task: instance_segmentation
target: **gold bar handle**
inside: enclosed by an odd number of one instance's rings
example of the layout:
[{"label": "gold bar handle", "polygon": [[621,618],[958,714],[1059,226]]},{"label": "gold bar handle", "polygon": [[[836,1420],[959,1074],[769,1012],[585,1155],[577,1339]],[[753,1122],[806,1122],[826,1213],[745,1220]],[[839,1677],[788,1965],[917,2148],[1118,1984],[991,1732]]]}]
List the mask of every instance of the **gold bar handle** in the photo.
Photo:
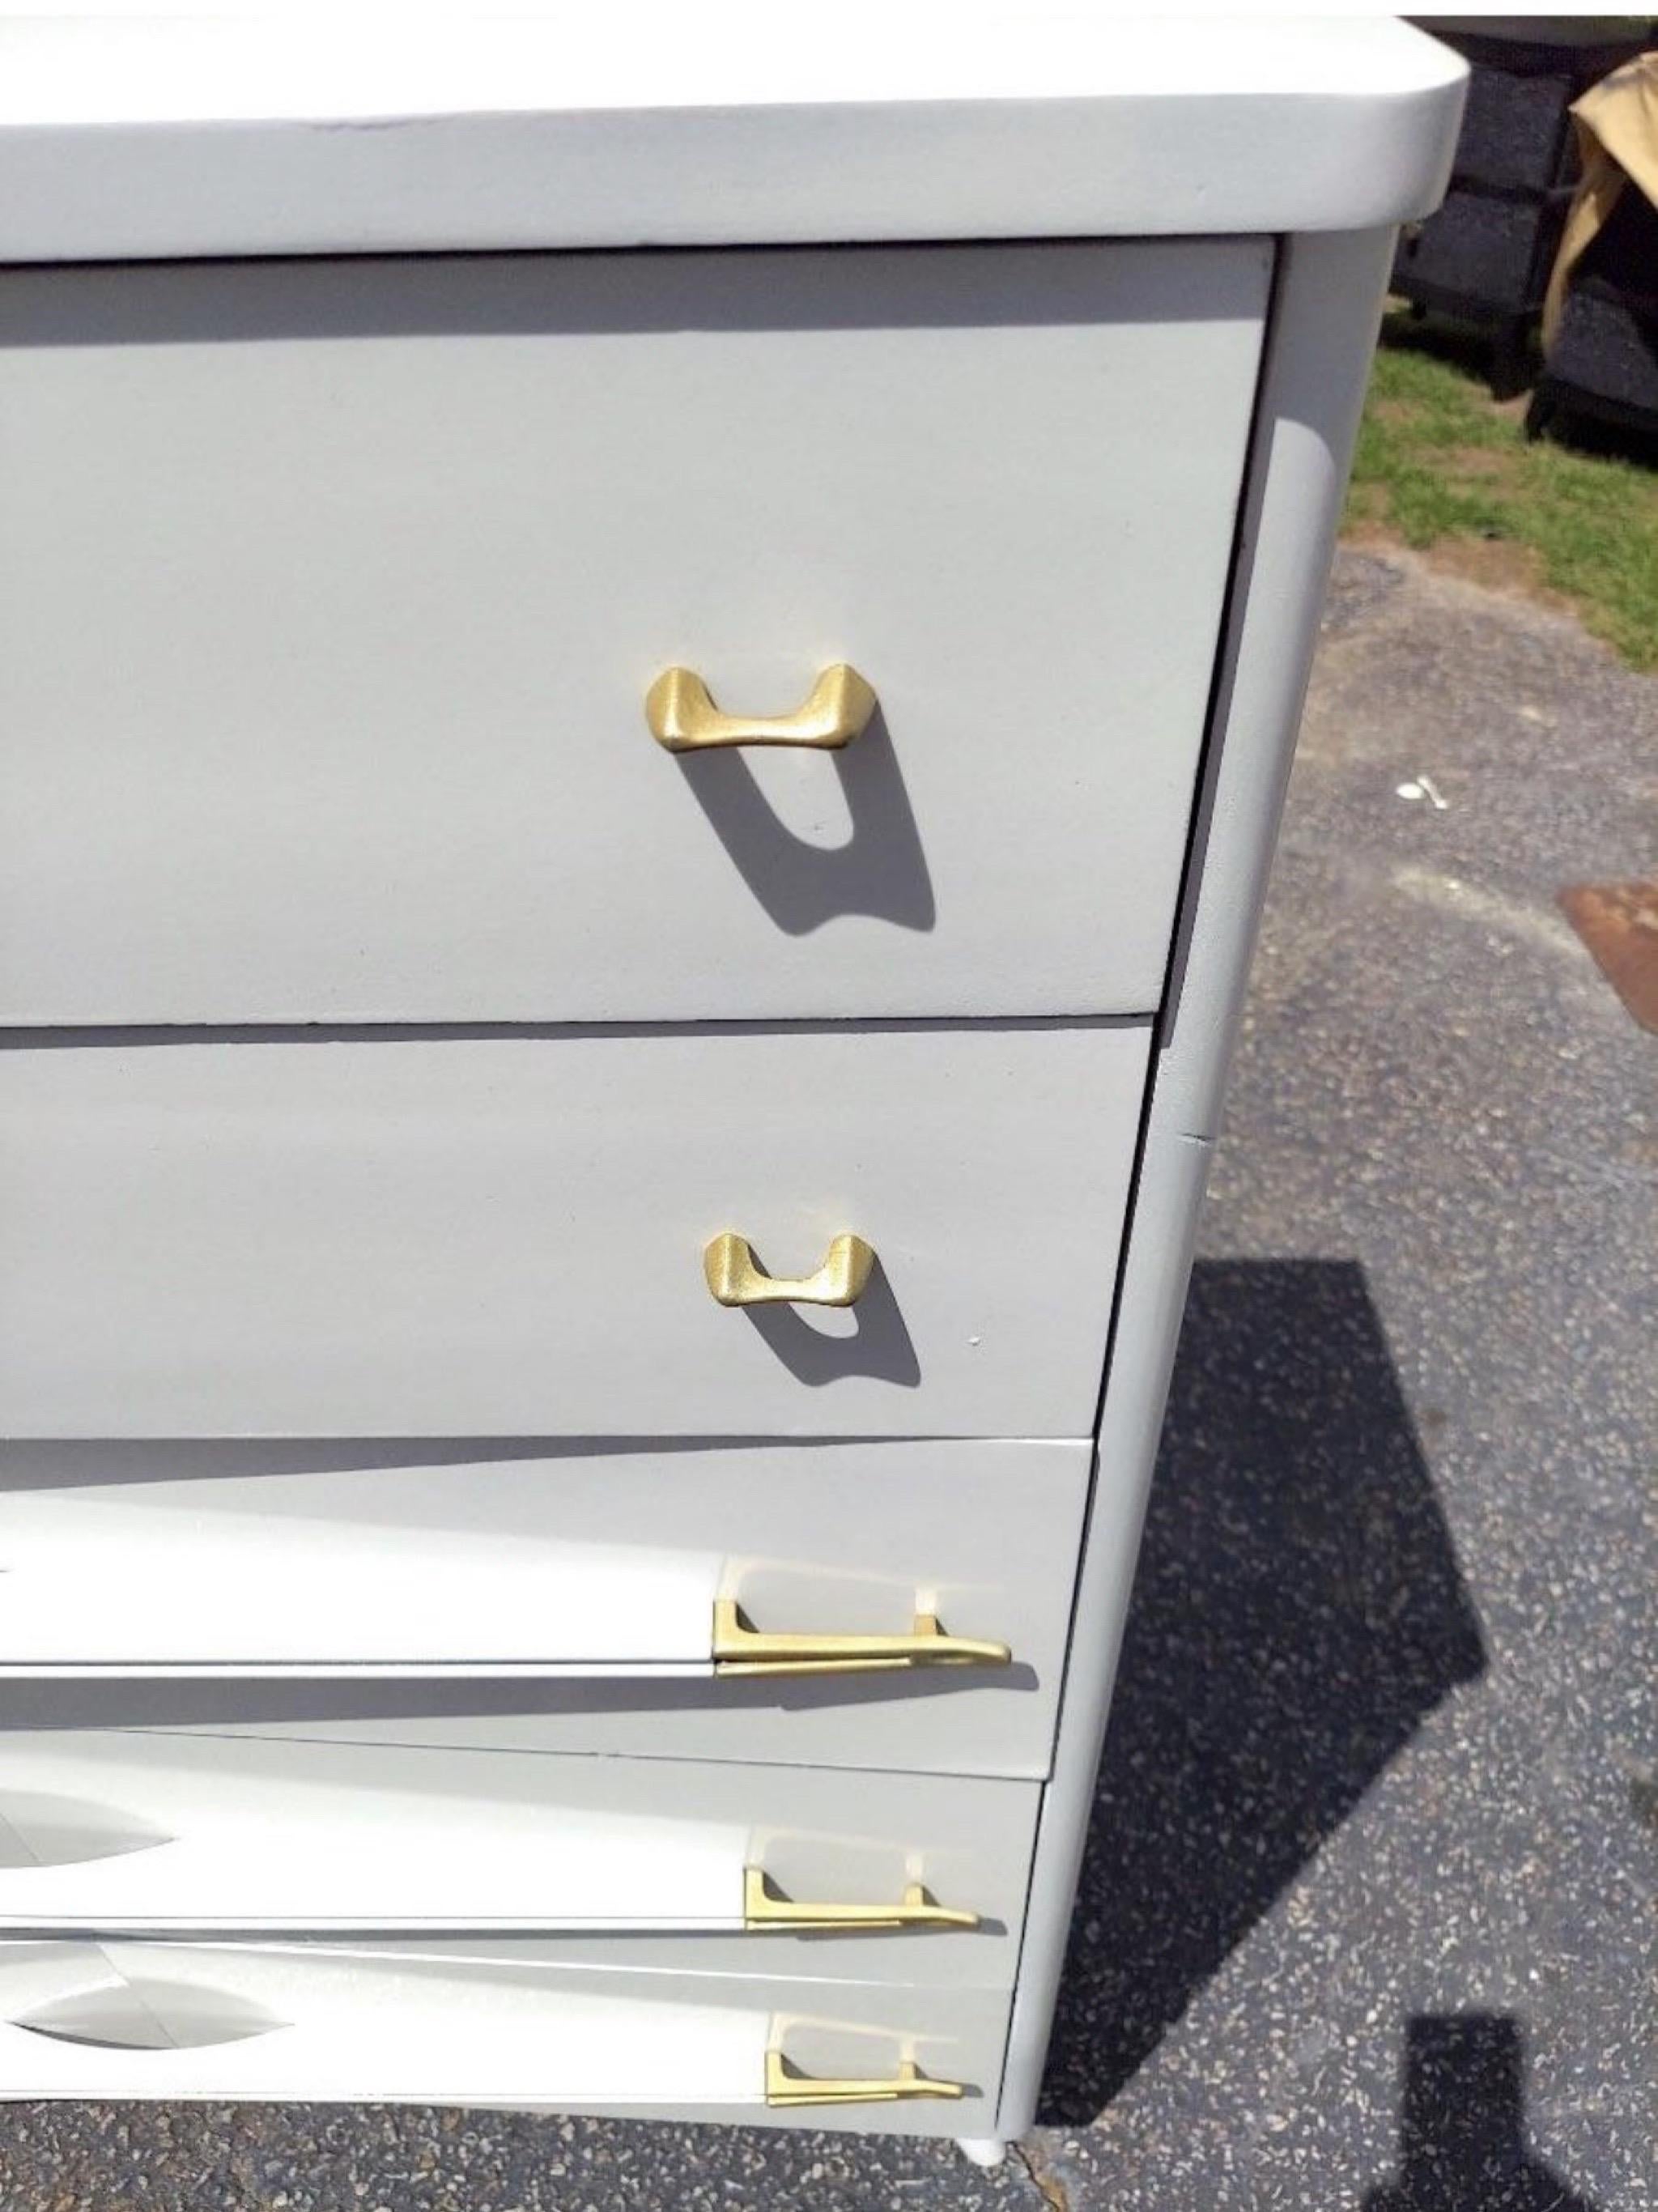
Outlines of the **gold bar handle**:
[{"label": "gold bar handle", "polygon": [[810,1304],[840,1308],[853,1306],[868,1285],[876,1255],[872,1247],[860,1237],[846,1232],[833,1237],[821,1267],[805,1278],[773,1278],[758,1265],[750,1242],[734,1232],[724,1232],[708,1243],[703,1256],[705,1275],[710,1292],[725,1307],[742,1307],[775,1303]]},{"label": "gold bar handle", "polygon": [[653,735],[668,750],[678,752],[752,745],[839,750],[862,732],[876,710],[877,696],[871,686],[855,670],[844,663],[829,665],[820,673],[805,702],[791,714],[774,718],[729,715],[717,708],[702,678],[689,668],[671,666],[656,678],[647,695],[644,710]]},{"label": "gold bar handle", "polygon": [[718,1598],[714,1606],[713,1656],[716,1674],[723,1676],[787,1674],[840,1674],[948,1665],[1006,1666],[1012,1656],[1007,1644],[948,1636],[933,1613],[918,1613],[908,1636],[774,1634],[755,1631],[733,1598]]},{"label": "gold bar handle", "polygon": [[801,2075],[775,2048],[766,2054],[765,2101],[771,2107],[793,2107],[931,2099],[958,2100],[964,2094],[962,2083],[923,2076],[914,2061],[902,2061],[895,2077],[886,2079],[817,2078]]},{"label": "gold bar handle", "polygon": [[778,1893],[762,1869],[752,1865],[744,1869],[744,1921],[745,1930],[784,1932],[882,1930],[913,1929],[975,1929],[981,1923],[976,1912],[944,1907],[932,1901],[920,1884],[907,1886],[901,1903],[894,1905],[796,1902]]}]

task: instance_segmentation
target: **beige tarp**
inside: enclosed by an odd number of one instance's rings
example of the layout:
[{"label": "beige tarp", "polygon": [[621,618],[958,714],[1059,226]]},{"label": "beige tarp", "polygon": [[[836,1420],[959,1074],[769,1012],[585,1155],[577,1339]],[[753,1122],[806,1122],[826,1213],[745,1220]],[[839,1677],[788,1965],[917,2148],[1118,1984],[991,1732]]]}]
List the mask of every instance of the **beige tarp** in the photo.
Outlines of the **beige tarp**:
[{"label": "beige tarp", "polygon": [[1570,206],[1548,287],[1543,313],[1543,339],[1546,351],[1552,343],[1563,309],[1571,270],[1606,222],[1619,197],[1631,182],[1658,207],[1658,52],[1648,52],[1617,69],[1584,94],[1571,106],[1582,165],[1582,176]]}]

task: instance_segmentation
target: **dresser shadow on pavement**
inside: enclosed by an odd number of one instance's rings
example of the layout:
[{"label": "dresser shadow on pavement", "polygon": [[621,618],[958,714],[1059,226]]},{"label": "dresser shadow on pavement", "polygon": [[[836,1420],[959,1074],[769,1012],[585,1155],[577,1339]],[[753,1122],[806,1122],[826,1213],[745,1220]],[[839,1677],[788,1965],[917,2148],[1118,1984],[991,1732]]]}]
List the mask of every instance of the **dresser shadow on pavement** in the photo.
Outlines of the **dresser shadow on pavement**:
[{"label": "dresser shadow on pavement", "polygon": [[1086,2124],[1128,2081],[1204,1984],[1451,1689],[1480,1674],[1485,1662],[1480,1631],[1360,1266],[1347,1260],[1201,1261],[1193,1269],[1046,2073],[1041,2118],[1057,2125]]},{"label": "dresser shadow on pavement", "polygon": [[860,735],[843,750],[814,755],[808,765],[816,774],[835,775],[852,830],[847,840],[829,847],[798,836],[778,817],[740,749],[674,755],[689,791],[757,901],[773,922],[788,935],[805,935],[835,918],[860,915],[917,932],[932,931],[937,916],[933,891],[914,811],[883,712],[878,708]]},{"label": "dresser shadow on pavement", "polygon": [[1365,2195],[1362,2212],[1483,2212],[1483,2208],[1503,2208],[1503,2212],[1597,2212],[1593,2200],[1575,2192],[1546,2161],[1532,2154],[1525,2140],[1523,2047],[1520,2023],[1510,2016],[1478,2013],[1414,2017],[1407,2023],[1397,2178]]}]

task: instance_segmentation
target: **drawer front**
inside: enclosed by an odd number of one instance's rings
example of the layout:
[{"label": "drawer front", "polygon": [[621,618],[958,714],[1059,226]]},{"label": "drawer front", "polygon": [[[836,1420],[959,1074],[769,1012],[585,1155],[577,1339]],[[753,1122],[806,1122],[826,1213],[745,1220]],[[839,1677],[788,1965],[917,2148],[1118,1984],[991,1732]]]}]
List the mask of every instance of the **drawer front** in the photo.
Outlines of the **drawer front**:
[{"label": "drawer front", "polygon": [[[372,1742],[1039,1776],[1047,1771],[1091,1455],[1084,1443],[920,1443],[479,1456],[459,1447],[194,1445],[12,1444],[0,1452],[6,1544],[0,1664],[10,1727],[261,1729]],[[860,1638],[911,1638],[920,1613],[993,1655],[978,1663],[750,1674],[716,1654],[716,1611],[726,1599],[758,1633],[817,1638],[817,1660],[868,1656]]]},{"label": "drawer front", "polygon": [[[0,1052],[0,1429],[18,1437],[799,1435],[1084,1436],[1091,1433],[1148,1050],[1142,1025],[957,1030],[201,1043],[15,1042]],[[879,1259],[853,1310],[719,1304],[706,1273],[708,1246],[737,1233],[777,1276],[810,1273],[844,1234],[867,1239]]]},{"label": "drawer front", "polygon": [[[1245,449],[1271,261],[1266,240],[1226,240],[475,258],[9,270],[0,279],[0,1023],[600,1020],[1145,1012],[1160,996]],[[881,712],[842,753],[670,753],[652,739],[643,701],[659,674],[688,665],[730,713],[780,715],[842,661],[874,685]]]},{"label": "drawer front", "polygon": [[[0,2098],[399,2102],[523,2106],[763,2124],[768,2120],[949,2135],[990,2133],[1006,2038],[1007,1998],[996,1990],[779,1982],[347,1955],[316,1948],[20,1940],[0,1943]],[[906,2059],[927,2080],[890,2103],[872,2092],[899,2079]],[[864,2097],[816,2104],[835,2083],[865,2084]]]},{"label": "drawer front", "polygon": [[677,1970],[696,1970],[708,1937],[745,1973],[1011,1985],[1041,1790],[1035,1784],[660,1760],[568,1759],[179,1733],[0,1732],[0,1928],[10,1931],[188,1935],[283,1932],[657,1936]]}]

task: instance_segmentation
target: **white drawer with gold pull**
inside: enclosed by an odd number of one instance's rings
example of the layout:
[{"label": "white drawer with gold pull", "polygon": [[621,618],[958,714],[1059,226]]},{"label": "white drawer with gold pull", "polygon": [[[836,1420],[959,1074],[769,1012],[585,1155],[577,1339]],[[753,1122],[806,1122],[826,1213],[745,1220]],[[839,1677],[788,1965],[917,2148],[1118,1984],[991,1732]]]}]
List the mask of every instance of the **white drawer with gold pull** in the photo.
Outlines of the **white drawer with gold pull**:
[{"label": "white drawer with gold pull", "polygon": [[687,1939],[675,1954],[683,1971],[697,1971],[713,1938],[749,1972],[1010,1985],[1040,1790],[1035,1784],[883,1772],[848,1780],[836,1771],[319,1742],[296,1725],[288,1737],[228,1736],[209,1730],[0,1730],[0,1931],[240,1936],[280,1931],[335,1935],[547,1934]]},{"label": "white drawer with gold pull", "polygon": [[0,1020],[10,1023],[633,1021],[1145,1012],[1159,996],[1188,822],[1270,276],[1271,247],[1259,238],[1178,242],[10,270],[0,275],[0,417],[9,427],[0,562]]},{"label": "white drawer with gold pull", "polygon": [[[170,1717],[222,1729],[267,1715],[372,1736],[376,1724],[455,1745],[476,1739],[527,1748],[1037,1776],[1047,1771],[1090,1467],[1084,1443],[932,1443],[543,1452],[407,1444],[15,1444],[0,1447],[0,1515],[6,1541],[0,1584],[0,1668],[9,1725],[50,1720],[80,1680],[76,1716],[90,1725],[166,1725]],[[246,1685],[270,1677],[263,1701]]]},{"label": "white drawer with gold pull", "polygon": [[762,2120],[768,2109],[811,2109],[811,2124],[832,2124],[838,2107],[855,2127],[863,2106],[902,2105],[906,2131],[951,2134],[987,2117],[1007,2023],[1003,1991],[635,1973],[349,1955],[319,1947],[21,1940],[0,1943],[0,2099],[211,2099],[537,2104],[689,2118]]},{"label": "white drawer with gold pull", "polygon": [[[0,1043],[0,1433],[15,1436],[1086,1435],[1093,1420],[1150,1039],[1144,1025],[931,1030],[267,1040],[257,1042],[41,1038]],[[764,1301],[755,1256],[778,1276],[825,1262],[832,1305],[857,1300],[845,1324]],[[772,1283],[771,1298],[818,1300],[823,1285]]]}]

